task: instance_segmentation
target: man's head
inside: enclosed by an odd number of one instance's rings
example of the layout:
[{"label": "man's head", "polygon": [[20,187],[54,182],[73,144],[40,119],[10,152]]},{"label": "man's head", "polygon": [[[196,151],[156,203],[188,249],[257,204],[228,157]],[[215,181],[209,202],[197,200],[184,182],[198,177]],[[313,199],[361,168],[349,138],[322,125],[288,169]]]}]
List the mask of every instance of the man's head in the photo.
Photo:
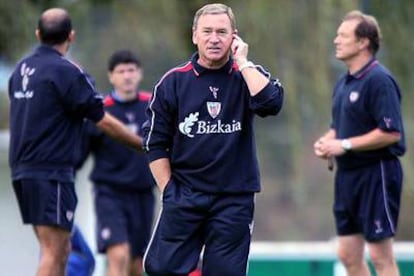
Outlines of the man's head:
[{"label": "man's head", "polygon": [[376,20],[373,16],[367,15],[359,11],[351,11],[344,17],[342,22],[338,29],[336,39],[335,37],[334,43],[336,46],[336,57],[344,61],[351,59],[361,53],[375,55],[380,47],[381,32],[378,24]]},{"label": "man's head", "polygon": [[230,55],[233,38],[233,34],[237,33],[235,18],[231,8],[222,4],[208,4],[199,9],[195,14],[192,28],[193,34],[192,39],[194,44],[197,45],[198,51],[200,57],[199,61],[202,65],[210,67],[222,66],[228,59]]},{"label": "man's head", "polygon": [[109,60],[108,65],[108,77],[110,82],[113,86],[116,92],[123,96],[129,97],[134,95],[143,77],[141,63],[134,53],[128,50],[120,50],[113,53]]},{"label": "man's head", "polygon": [[66,10],[59,8],[52,8],[43,12],[41,16],[38,21],[38,28],[37,26],[36,34],[41,43],[52,46],[60,45],[66,42],[72,42],[74,37],[74,32],[72,28],[72,24],[71,19],[69,15]]}]

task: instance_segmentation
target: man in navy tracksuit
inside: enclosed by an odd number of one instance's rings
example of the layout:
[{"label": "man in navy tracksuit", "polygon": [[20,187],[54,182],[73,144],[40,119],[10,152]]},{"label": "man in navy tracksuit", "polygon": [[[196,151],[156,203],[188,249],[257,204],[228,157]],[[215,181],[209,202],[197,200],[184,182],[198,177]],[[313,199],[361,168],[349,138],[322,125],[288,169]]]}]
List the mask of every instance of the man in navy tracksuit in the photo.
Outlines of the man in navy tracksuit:
[{"label": "man in navy tracksuit", "polygon": [[376,60],[375,55],[379,48],[380,30],[374,17],[363,14],[356,10],[346,15],[338,30],[334,43],[336,47],[336,57],[344,62],[348,68],[348,73],[339,79],[334,88],[332,114],[333,118],[331,129],[314,144],[315,154],[322,159],[336,157],[338,168],[335,179],[335,197],[334,210],[339,244],[338,255],[345,266],[349,275],[370,275],[364,256],[364,246],[367,241],[372,261],[379,276],[394,276],[399,275],[392,248],[393,238],[396,234],[402,186],[402,170],[398,157],[405,153],[404,131],[400,106],[401,95],[398,85],[389,71]]},{"label": "man in navy tracksuit", "polygon": [[[142,257],[150,236],[154,210],[154,201],[153,188],[155,183],[150,171],[147,160],[143,154],[138,154],[132,150],[115,142],[92,124],[88,122],[86,126],[81,161],[85,160],[89,152],[93,152],[94,164],[90,178],[94,184],[95,211],[97,216],[97,242],[99,252],[107,254],[108,259],[108,275],[142,275]],[[141,64],[137,57],[129,50],[118,50],[110,57],[108,65],[108,73],[109,79],[114,89],[104,100],[105,111],[122,121],[133,133],[140,133],[142,125],[146,119],[145,113],[151,94],[137,90],[142,79],[142,71]]]},{"label": "man in navy tracksuit", "polygon": [[74,187],[75,148],[79,143],[83,119],[87,118],[95,123],[104,131],[115,138],[129,144],[137,149],[141,148],[142,142],[140,137],[131,133],[125,126],[109,114],[104,113],[102,99],[97,93],[86,73],[76,65],[64,57],[74,37],[71,20],[67,12],[63,9],[53,8],[44,12],[39,20],[36,35],[42,44],[31,55],[19,62],[9,81],[10,115],[10,134],[11,132],[9,159],[14,189],[24,224],[32,224],[41,248],[40,264],[36,275],[64,275],[65,267],[70,247],[70,236],[77,200]]},{"label": "man in navy tracksuit", "polygon": [[198,51],[188,62],[167,72],[156,85],[148,111],[149,119],[145,129],[145,144],[152,172],[158,186],[162,193],[162,209],[154,232],[144,258],[144,269],[150,275],[186,275],[196,267],[201,251],[204,245],[203,268],[203,275],[246,275],[248,254],[253,226],[254,194],[260,190],[258,165],[256,155],[253,127],[254,115],[264,116],[277,114],[282,107],[283,91],[279,82],[271,78],[269,73],[247,60],[248,46],[238,37],[233,13],[229,7],[221,4],[211,4],[203,7],[196,13],[193,26],[193,43],[197,45]]}]

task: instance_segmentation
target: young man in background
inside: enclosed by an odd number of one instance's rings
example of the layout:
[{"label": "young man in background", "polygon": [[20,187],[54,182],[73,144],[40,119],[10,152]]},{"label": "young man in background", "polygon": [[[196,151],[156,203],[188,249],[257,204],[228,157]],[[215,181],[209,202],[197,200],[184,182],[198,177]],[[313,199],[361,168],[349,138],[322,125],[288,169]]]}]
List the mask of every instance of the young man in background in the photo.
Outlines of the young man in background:
[{"label": "young man in background", "polygon": [[[131,275],[142,276],[142,258],[149,239],[152,225],[154,209],[154,201],[153,188],[155,184],[145,156],[115,142],[88,121],[85,126],[85,134],[82,152],[84,156],[80,159],[85,159],[90,151],[93,155],[94,163],[90,177],[94,185],[94,191],[95,209],[97,221],[97,241],[99,253],[106,253],[108,263],[108,275],[112,276]],[[128,50],[120,50],[113,53],[108,62],[108,78],[114,89],[105,97],[104,102],[105,111],[117,118],[127,126],[133,133],[140,134],[142,125],[146,119],[145,112],[151,94],[138,90],[144,74],[141,63],[134,53]]]}]

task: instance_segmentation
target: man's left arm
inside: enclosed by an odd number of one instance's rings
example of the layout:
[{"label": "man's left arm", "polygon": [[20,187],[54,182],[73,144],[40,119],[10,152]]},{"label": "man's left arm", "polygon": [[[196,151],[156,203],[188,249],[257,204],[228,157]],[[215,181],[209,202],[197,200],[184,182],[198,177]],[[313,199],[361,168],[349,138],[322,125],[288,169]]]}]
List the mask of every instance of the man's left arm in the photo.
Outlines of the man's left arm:
[{"label": "man's left arm", "polygon": [[247,85],[251,97],[250,106],[253,111],[260,116],[275,115],[280,111],[283,103],[283,89],[279,81],[271,78],[270,73],[260,66],[255,65],[247,59],[248,49],[248,45],[239,37],[235,34],[232,46],[233,57],[238,66],[241,73]]},{"label": "man's left arm", "polygon": [[388,146],[398,142],[401,138],[401,134],[398,132],[386,132],[379,128],[373,130],[366,134],[359,136],[349,138],[350,143],[353,151],[366,151],[380,149]]},{"label": "man's left arm", "polygon": [[348,150],[357,151],[367,151],[380,149],[388,146],[398,142],[401,138],[401,133],[397,132],[386,132],[379,128],[377,128],[367,133],[359,136],[350,137],[346,139],[332,139],[323,141],[321,147],[321,151],[328,157],[341,155],[345,153],[347,149],[346,148],[348,145]]},{"label": "man's left arm", "polygon": [[86,118],[95,124],[99,129],[112,138],[131,147],[140,152],[142,152],[142,138],[139,136],[133,133],[119,120],[104,110],[102,98],[96,90],[92,80],[89,75],[81,71],[76,73],[72,80],[70,89],[66,94],[62,95],[66,109],[72,114],[80,118]]}]

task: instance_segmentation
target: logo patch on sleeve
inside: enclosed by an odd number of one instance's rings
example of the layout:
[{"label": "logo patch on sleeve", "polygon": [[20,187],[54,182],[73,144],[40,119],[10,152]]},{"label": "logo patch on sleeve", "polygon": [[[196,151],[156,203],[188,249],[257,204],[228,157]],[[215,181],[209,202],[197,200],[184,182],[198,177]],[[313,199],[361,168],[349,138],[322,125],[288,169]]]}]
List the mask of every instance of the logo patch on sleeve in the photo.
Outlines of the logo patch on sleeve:
[{"label": "logo patch on sleeve", "polygon": [[385,124],[387,128],[391,128],[392,119],[390,118],[384,117],[383,119]]}]

